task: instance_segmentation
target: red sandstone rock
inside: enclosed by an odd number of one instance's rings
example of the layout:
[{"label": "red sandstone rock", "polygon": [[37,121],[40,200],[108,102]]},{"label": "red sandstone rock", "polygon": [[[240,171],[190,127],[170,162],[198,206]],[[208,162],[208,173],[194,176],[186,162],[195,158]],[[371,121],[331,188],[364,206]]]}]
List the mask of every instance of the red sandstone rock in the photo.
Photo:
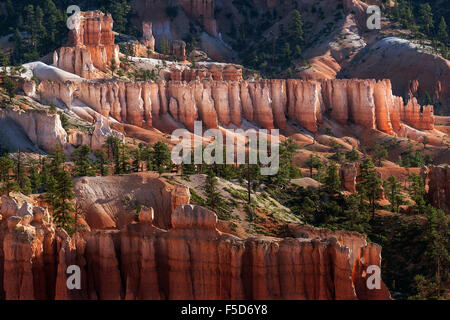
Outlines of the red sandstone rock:
[{"label": "red sandstone rock", "polygon": [[[76,234],[73,239],[44,225],[14,227],[22,224],[19,217],[7,232],[2,221],[0,235],[4,235],[3,248],[4,258],[4,287],[7,299],[27,298],[60,299],[376,299],[391,299],[383,283],[381,290],[367,290],[363,288],[366,267],[371,264],[380,266],[380,248],[375,245],[365,246],[364,237],[353,233],[333,233],[325,230],[301,227],[303,231],[301,238],[271,239],[252,238],[244,240],[216,231],[217,215],[204,208],[187,205],[175,208],[171,218],[172,229],[166,231],[153,226],[153,211],[144,206],[139,217],[140,222],[129,224],[120,231],[99,231]],[[78,265],[82,271],[81,290],[67,290],[65,284],[67,277],[66,270],[68,265]],[[52,269],[51,276],[44,272],[49,253],[58,258],[57,269]],[[43,286],[51,290],[42,290]]]},{"label": "red sandstone rock", "polygon": [[[73,99],[77,98],[105,117],[111,116],[119,121],[146,128],[153,127],[153,117],[172,116],[175,127],[182,125],[192,131],[195,120],[202,120],[207,128],[216,128],[221,125],[226,127],[233,124],[239,127],[244,119],[265,129],[286,129],[287,119],[296,122],[311,132],[316,132],[325,114],[343,125],[352,122],[366,128],[379,130],[391,135],[404,135],[405,123],[420,130],[432,130],[434,126],[433,108],[429,106],[421,107],[413,97],[405,107],[401,98],[392,95],[389,80],[330,80],[322,81],[284,80],[237,81],[208,80],[184,82],[180,81],[139,82],[133,83],[119,80],[99,81],[87,81],[59,83],[44,81],[39,86],[41,100],[63,101],[70,106]],[[177,79],[182,79],[184,72],[178,71]],[[166,130],[156,124],[157,129]]]},{"label": "red sandstone rock", "polygon": [[428,175],[429,183],[428,197],[431,203],[435,206],[442,209],[448,213],[450,212],[450,166],[445,165],[443,166],[430,166]]},{"label": "red sandstone rock", "polygon": [[340,171],[340,176],[343,189],[352,193],[356,193],[356,178],[358,173],[356,165],[353,163],[345,163],[341,166]]},{"label": "red sandstone rock", "polygon": [[[416,98],[412,97],[405,106],[401,109],[400,116],[401,120],[405,122],[411,126],[420,130],[434,130],[434,121],[433,106],[425,106],[421,107],[418,103]],[[423,109],[423,111],[420,110]]]},{"label": "red sandstone rock", "polygon": [[185,61],[186,59],[186,44],[184,41],[178,40],[176,40],[172,42],[172,53],[175,58],[179,61]]},{"label": "red sandstone rock", "polygon": [[382,281],[380,281],[380,289],[369,289],[367,285],[367,281],[370,275],[366,271],[369,266],[381,266],[381,248],[378,244],[371,243],[366,246],[359,248],[358,258],[353,267],[352,276],[352,280],[354,284],[356,292],[359,298],[363,300],[382,300],[391,299],[390,292]]},{"label": "red sandstone rock", "polygon": [[108,73],[111,60],[114,60],[117,66],[119,63],[119,50],[118,46],[114,44],[113,21],[110,14],[106,15],[99,11],[90,11],[86,12],[80,12],[75,19],[74,27],[69,33],[67,47],[63,47],[55,51],[53,58],[53,64],[57,67],[85,78],[90,79],[102,77],[98,70]]}]

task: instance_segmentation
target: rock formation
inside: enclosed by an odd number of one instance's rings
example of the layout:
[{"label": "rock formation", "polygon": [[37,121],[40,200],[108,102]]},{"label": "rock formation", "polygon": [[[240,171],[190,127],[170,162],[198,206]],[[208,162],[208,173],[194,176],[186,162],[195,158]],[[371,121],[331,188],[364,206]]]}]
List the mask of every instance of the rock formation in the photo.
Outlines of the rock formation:
[{"label": "rock formation", "polygon": [[356,193],[356,179],[358,172],[356,165],[353,163],[345,163],[341,165],[340,170],[340,177],[343,190],[353,193]]},{"label": "rock formation", "polygon": [[172,43],[172,53],[176,60],[181,61],[185,61],[186,59],[186,44],[184,41],[180,40],[174,40]]},{"label": "rock formation", "polygon": [[188,82],[196,80],[205,80],[232,81],[242,81],[242,66],[233,64],[222,65],[211,63],[198,63],[196,68],[186,68],[182,70],[178,68],[171,69],[170,74],[170,80],[179,81],[184,81]]},{"label": "rock formation", "polygon": [[[154,222],[157,227],[166,229],[170,227],[170,216],[175,207],[189,203],[190,197],[189,189],[182,186],[174,186],[164,182],[158,178],[156,174],[148,172],[122,176],[92,177],[85,177],[74,180],[74,190],[77,201],[86,213],[86,221],[91,229],[102,229],[121,228],[134,220],[139,205],[155,208],[155,215]],[[99,203],[98,199],[105,199]]]},{"label": "rock formation", "polygon": [[[243,119],[252,122],[263,128],[269,129],[278,128],[284,131],[288,119],[296,122],[311,132],[316,132],[322,121],[322,117],[326,115],[344,125],[351,122],[369,129],[377,129],[391,135],[400,131],[405,123],[420,130],[431,130],[435,127],[432,106],[420,107],[413,98],[406,106],[401,98],[393,96],[389,80],[355,80],[334,80],[314,81],[292,80],[230,81],[216,80],[198,80],[187,82],[180,81],[140,82],[133,83],[116,80],[99,80],[59,83],[43,81],[38,88],[41,96],[48,100],[52,97],[69,105],[75,97],[105,117],[111,116],[119,121],[142,127],[152,127],[154,117],[164,117],[167,113],[175,120],[192,130],[194,121],[201,120],[206,123],[207,127],[228,126],[232,124],[239,126]],[[214,70],[210,68],[211,76],[215,79]],[[62,89],[63,86],[71,89]]]},{"label": "rock formation", "polygon": [[[136,222],[127,225],[119,231],[87,231],[76,234],[71,238],[44,220],[28,215],[24,217],[13,216],[0,221],[0,278],[4,280],[0,290],[0,298],[7,299],[233,299],[390,299],[390,295],[384,286],[379,290],[365,290],[359,286],[364,277],[367,264],[380,265],[380,248],[375,245],[362,246],[353,264],[350,258],[351,249],[341,243],[334,237],[316,239],[304,238],[269,239],[253,238],[244,240],[217,231],[217,216],[212,212],[201,207],[186,205],[175,208],[171,216],[171,227],[168,231],[154,226],[154,213],[151,208],[143,207]],[[66,285],[68,265],[78,265],[81,271],[81,290],[69,290]]]},{"label": "rock formation", "polygon": [[99,70],[103,72],[108,72],[111,61],[114,60],[115,64],[119,65],[119,50],[118,46],[114,44],[113,20],[110,14],[106,15],[99,11],[90,11],[86,12],[81,12],[72,17],[73,21],[73,27],[69,33],[67,46],[60,48],[54,52],[53,59],[53,65],[64,70],[78,75],[84,78],[93,79],[101,77]]},{"label": "rock formation", "polygon": [[428,196],[429,200],[435,207],[440,208],[449,213],[450,211],[450,165],[443,165],[441,166],[430,166],[428,174],[429,184]]},{"label": "rock formation", "polygon": [[12,120],[22,128],[32,143],[42,150],[50,152],[57,146],[65,147],[67,134],[63,128],[58,114],[50,114],[43,110],[31,110],[23,111],[25,110],[7,108],[9,109],[0,109],[0,119],[5,119]]},{"label": "rock formation", "polygon": [[198,21],[205,29],[210,35],[217,37],[218,34],[217,29],[217,23],[214,17],[214,0],[205,0],[197,1],[199,0],[194,1],[190,0],[178,0],[179,3],[188,15],[192,17]]},{"label": "rock formation", "polygon": [[93,132],[89,132],[75,129],[70,129],[68,133],[68,143],[74,146],[89,145],[93,151],[101,149],[110,135],[116,137],[122,141],[124,141],[125,137],[122,133],[110,128],[109,119],[99,115],[95,124]]}]

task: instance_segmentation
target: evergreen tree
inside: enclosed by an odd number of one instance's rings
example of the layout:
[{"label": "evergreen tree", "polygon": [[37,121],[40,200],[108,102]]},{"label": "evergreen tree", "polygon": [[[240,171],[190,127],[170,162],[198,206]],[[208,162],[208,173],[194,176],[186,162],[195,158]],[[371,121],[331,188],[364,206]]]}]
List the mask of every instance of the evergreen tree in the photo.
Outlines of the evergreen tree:
[{"label": "evergreen tree", "polygon": [[377,166],[382,166],[382,161],[388,158],[388,153],[386,149],[381,145],[377,143],[376,143],[373,150],[373,158]]},{"label": "evergreen tree", "polygon": [[391,211],[397,213],[399,213],[399,206],[403,203],[403,199],[401,193],[401,184],[394,176],[390,176],[387,181],[385,181],[384,185],[385,191],[386,189],[387,196],[391,204]]},{"label": "evergreen tree", "polygon": [[430,35],[431,28],[432,28],[434,24],[433,17],[432,9],[429,3],[425,3],[420,6],[419,13],[420,14],[419,18],[419,22],[422,28],[423,28],[427,35]]},{"label": "evergreen tree", "polygon": [[50,165],[49,167],[52,172],[55,172],[61,169],[62,169],[63,165],[67,158],[66,157],[61,146],[57,145],[59,146],[56,146],[52,154],[51,153],[49,157],[50,159]]},{"label": "evergreen tree", "polygon": [[32,190],[31,189],[31,184],[26,172],[25,166],[22,157],[22,153],[20,149],[19,150],[17,157],[15,169],[15,180],[21,192],[26,195],[30,194]]},{"label": "evergreen tree", "polygon": [[140,148],[132,150],[133,161],[132,164],[132,171],[135,172],[139,172],[141,163],[142,156],[141,158],[142,152],[142,148]]},{"label": "evergreen tree", "polygon": [[363,200],[368,200],[371,207],[372,217],[373,221],[375,214],[376,202],[379,198],[382,192],[381,185],[381,179],[378,177],[376,169],[371,159],[369,158],[365,158],[360,165],[360,173],[358,176],[359,183],[358,181],[357,188],[358,192]]},{"label": "evergreen tree", "polygon": [[419,175],[412,173],[408,178],[408,179],[410,183],[409,189],[409,193],[411,198],[415,203],[413,207],[413,209],[416,213],[420,214],[424,213],[426,205],[425,195],[426,195],[425,183],[423,178]]},{"label": "evergreen tree", "polygon": [[169,55],[170,53],[170,45],[168,41],[164,36],[163,34],[161,37],[161,45],[160,43],[161,49],[161,53],[164,55]]},{"label": "evergreen tree", "polygon": [[95,156],[97,159],[97,165],[99,172],[100,175],[103,176],[107,176],[108,174],[108,168],[106,167],[107,159],[107,155],[105,151],[101,149],[95,152]]},{"label": "evergreen tree", "polygon": [[170,167],[171,161],[171,156],[170,151],[166,144],[164,142],[158,141],[153,147],[153,157],[152,162],[159,174],[162,174],[166,168]]},{"label": "evergreen tree", "polygon": [[118,173],[126,174],[130,172],[129,164],[130,154],[129,154],[127,146],[126,147],[125,143],[120,142],[119,147],[119,153],[120,151],[119,159],[119,163],[120,165],[119,170],[120,172]]},{"label": "evergreen tree", "polygon": [[439,40],[445,44],[447,44],[449,37],[448,38],[447,26],[446,22],[443,16],[442,16],[438,27],[437,36]]},{"label": "evergreen tree", "polygon": [[450,226],[448,216],[441,210],[428,205],[425,211],[426,222],[424,228],[424,237],[426,244],[425,258],[428,263],[428,272],[426,276],[420,275],[415,277],[418,293],[416,297],[423,300],[428,299],[445,299],[446,294],[444,284],[449,278],[450,256],[448,251],[450,247]]},{"label": "evergreen tree", "polygon": [[298,10],[294,10],[292,13],[291,19],[289,25],[289,39],[291,44],[295,46],[297,45],[301,45],[301,44],[303,40],[303,24],[300,12]]},{"label": "evergreen tree", "polygon": [[6,155],[4,155],[0,157],[0,194],[5,195],[9,195],[9,193],[18,188],[14,180],[13,182],[12,176],[10,172],[13,168],[14,164],[12,160]]},{"label": "evergreen tree", "polygon": [[56,175],[56,188],[54,196],[55,200],[53,208],[53,218],[57,226],[58,226],[66,230],[69,234],[73,231],[72,229],[74,220],[71,215],[73,212],[73,208],[71,202],[74,198],[73,185],[70,175],[66,170],[60,170]]},{"label": "evergreen tree", "polygon": [[46,160],[44,159],[42,159],[41,171],[40,171],[39,175],[39,179],[41,183],[42,191],[45,192],[46,192],[48,183],[48,180],[50,175],[49,173],[50,169]]},{"label": "evergreen tree", "polygon": [[355,148],[354,146],[352,149],[352,150],[345,153],[345,157],[347,161],[354,162],[358,161],[360,157],[359,158],[359,154]]},{"label": "evergreen tree", "polygon": [[[287,140],[280,144],[279,151],[279,167],[278,172],[274,175],[266,176],[262,177],[267,185],[271,185],[275,187],[285,187],[289,183],[290,179],[298,178],[302,176],[302,174],[299,168],[293,164],[293,160],[294,156],[298,149],[298,145],[291,139],[287,139]],[[252,169],[256,171],[256,168]],[[257,169],[259,170],[259,166]]]},{"label": "evergreen tree", "polygon": [[426,91],[425,91],[423,99],[423,104],[425,105],[429,105],[433,104],[432,98],[431,98],[430,94]]},{"label": "evergreen tree", "polygon": [[211,171],[211,168],[208,172],[205,184],[206,202],[207,206],[214,210],[215,210],[219,209],[223,202],[223,200],[220,194],[217,190],[217,187],[218,181],[212,169]]},{"label": "evergreen tree", "polygon": [[147,146],[143,148],[142,155],[142,160],[145,161],[146,169],[148,171],[154,170],[153,169],[152,163],[153,155],[153,149],[151,145],[147,145]]},{"label": "evergreen tree", "polygon": [[313,169],[315,169],[319,170],[322,166],[322,163],[319,157],[311,154],[309,158],[306,160],[305,165],[309,168],[310,174],[311,179],[313,174]]},{"label": "evergreen tree", "polygon": [[105,143],[104,147],[106,147],[107,151],[107,155],[108,159],[116,158],[118,155],[118,147],[121,141],[116,137],[112,136],[108,136]]},{"label": "evergreen tree", "polygon": [[9,102],[12,103],[12,99],[16,96],[17,86],[11,77],[7,76],[5,78],[4,76],[2,83],[1,82],[1,86],[5,91],[9,98]]},{"label": "evergreen tree", "polygon": [[83,145],[78,147],[77,147],[73,153],[72,154],[72,159],[74,160],[75,166],[75,176],[81,177],[82,176],[95,176],[95,172],[93,168],[92,167],[92,163],[89,157],[92,152],[91,148],[87,145]]},{"label": "evergreen tree", "polygon": [[57,185],[57,181],[54,175],[49,175],[47,179],[46,186],[46,193],[44,198],[46,203],[47,203],[53,211],[54,206],[55,207],[56,207],[58,199],[57,194],[57,190],[58,186]]},{"label": "evergreen tree", "polygon": [[114,30],[120,33],[125,33],[126,31],[127,26],[128,22],[128,17],[131,11],[131,7],[128,3],[127,0],[111,0],[113,1],[109,1],[109,6],[107,7],[107,11],[111,14],[114,20]]},{"label": "evergreen tree", "polygon": [[335,162],[331,162],[331,164],[327,167],[325,181],[325,188],[331,193],[336,193],[340,192],[341,188],[340,178],[338,173],[337,166]]},{"label": "evergreen tree", "polygon": [[39,193],[41,186],[41,177],[39,174],[38,170],[33,166],[29,168],[29,176],[31,188],[32,193],[35,194]]}]

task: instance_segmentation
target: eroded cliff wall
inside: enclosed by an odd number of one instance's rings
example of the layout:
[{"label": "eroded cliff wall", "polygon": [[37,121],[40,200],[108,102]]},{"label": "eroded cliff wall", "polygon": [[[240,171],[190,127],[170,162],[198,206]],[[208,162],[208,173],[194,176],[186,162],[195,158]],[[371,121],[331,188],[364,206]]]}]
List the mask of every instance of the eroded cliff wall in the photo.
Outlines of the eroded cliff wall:
[{"label": "eroded cliff wall", "polygon": [[[57,231],[45,219],[28,216],[4,216],[0,226],[0,241],[3,261],[0,275],[4,280],[1,294],[6,299],[240,299],[390,299],[390,294],[384,286],[378,290],[364,290],[354,286],[364,277],[365,270],[362,266],[368,263],[380,264],[380,248],[375,245],[364,246],[353,264],[350,259],[351,249],[340,244],[336,238],[318,239],[293,238],[279,239],[250,238],[245,240],[217,231],[217,216],[212,212],[201,207],[185,205],[176,208],[171,217],[171,228],[167,231],[153,226],[153,210],[145,207],[141,210],[138,223],[131,224],[119,231],[102,231],[78,233],[72,239],[63,232]],[[66,284],[66,271],[68,265],[79,265],[82,275],[81,290],[68,290]]]},{"label": "eroded cliff wall", "polygon": [[168,114],[181,125],[192,130],[195,120],[202,120],[207,128],[215,128],[219,125],[228,126],[232,124],[240,126],[243,120],[250,121],[263,128],[270,129],[276,128],[285,130],[288,120],[298,123],[310,132],[316,132],[325,115],[344,125],[350,122],[371,129],[377,129],[391,135],[402,128],[402,122],[420,130],[432,130],[434,126],[433,106],[421,107],[414,98],[405,105],[402,98],[392,96],[390,80],[341,80],[307,81],[290,79],[286,80],[234,81],[197,80],[193,81],[127,82],[116,80],[96,80],[76,82],[56,83],[41,82],[38,89],[42,97],[48,100],[53,97],[62,101],[70,107],[73,99],[78,99],[106,117],[110,116],[120,121],[143,127],[153,127],[153,118]]},{"label": "eroded cliff wall", "polygon": [[[50,153],[56,146],[65,147],[67,134],[62,126],[60,118],[58,114],[50,114],[43,110],[28,110],[26,111],[18,109],[7,108],[7,109],[0,109],[0,119],[5,119],[14,121],[26,134],[32,143],[33,143],[39,148]],[[10,132],[9,134],[13,136],[18,133]]]}]

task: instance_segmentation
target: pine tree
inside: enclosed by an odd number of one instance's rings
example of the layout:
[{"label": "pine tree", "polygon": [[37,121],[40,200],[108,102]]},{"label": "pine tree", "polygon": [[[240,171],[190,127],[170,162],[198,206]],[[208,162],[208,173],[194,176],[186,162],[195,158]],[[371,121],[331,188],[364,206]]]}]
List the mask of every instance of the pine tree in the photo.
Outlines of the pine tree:
[{"label": "pine tree", "polygon": [[9,193],[18,188],[14,180],[13,182],[12,176],[9,172],[13,169],[14,163],[7,155],[3,155],[5,156],[0,157],[0,194],[7,195],[9,195]]},{"label": "pine tree", "polygon": [[449,38],[447,30],[447,25],[445,20],[443,16],[442,16],[438,27],[437,36],[439,40],[445,44],[447,44]]},{"label": "pine tree", "polygon": [[161,53],[164,55],[169,55],[170,53],[170,45],[168,41],[164,36],[163,34],[161,37]]},{"label": "pine tree", "polygon": [[388,151],[381,145],[377,143],[376,143],[374,147],[373,156],[374,161],[375,159],[375,164],[378,166],[382,166],[382,161],[388,158]]},{"label": "pine tree", "polygon": [[49,157],[50,159],[50,170],[54,172],[59,171],[57,170],[62,169],[63,165],[67,158],[66,157],[61,146],[57,145],[59,146],[56,146],[52,154],[51,153]]},{"label": "pine tree", "polygon": [[128,22],[128,16],[131,11],[131,7],[128,3],[127,0],[111,0],[113,1],[109,1],[109,5],[107,9],[107,10],[112,16],[114,20],[114,30],[120,33],[125,33]]},{"label": "pine tree", "polygon": [[422,275],[415,277],[419,295],[415,298],[424,299],[440,299],[444,297],[443,282],[448,279],[448,272],[450,265],[450,256],[448,251],[450,247],[450,226],[448,216],[441,210],[428,205],[425,211],[426,222],[424,228],[424,238],[426,245],[425,258],[428,263],[428,273],[426,277]]},{"label": "pine tree", "polygon": [[159,174],[162,174],[166,168],[170,167],[171,161],[170,163],[171,157],[170,150],[164,142],[158,141],[153,147],[153,164],[156,168]]},{"label": "pine tree", "polygon": [[142,157],[140,156],[142,155],[141,148],[136,149],[132,150],[133,161],[132,164],[132,171],[135,172],[139,172],[140,168],[141,160]]},{"label": "pine tree", "polygon": [[130,154],[129,153],[127,147],[124,143],[121,142],[119,146],[119,153],[120,151],[119,159],[119,165],[120,165],[119,169],[120,173],[124,174],[129,173],[130,170],[129,165]]},{"label": "pine tree", "polygon": [[423,97],[423,104],[426,105],[431,105],[433,103],[432,99],[430,95],[426,90]]},{"label": "pine tree", "polygon": [[29,177],[31,186],[31,190],[33,194],[35,194],[39,193],[41,186],[41,177],[39,174],[38,170],[33,166],[29,168]]},{"label": "pine tree", "polygon": [[145,161],[146,169],[147,171],[151,171],[153,168],[152,164],[153,154],[153,149],[151,145],[147,145],[147,146],[143,148],[142,155],[142,160]]},{"label": "pine tree", "polygon": [[47,179],[46,186],[46,193],[44,198],[46,203],[50,206],[52,210],[57,204],[57,199],[58,201],[57,194],[57,181],[54,175],[50,175]]},{"label": "pine tree", "polygon": [[55,200],[53,208],[53,218],[56,224],[70,233],[72,232],[73,222],[73,217],[70,215],[73,213],[73,209],[72,205],[70,201],[74,199],[73,184],[70,175],[66,170],[60,170],[56,175],[56,181]]},{"label": "pine tree", "polygon": [[87,145],[84,145],[77,147],[73,153],[72,152],[72,157],[75,163],[75,176],[81,177],[82,176],[95,176],[95,172],[93,168],[92,167],[92,163],[90,159],[89,160],[89,156],[92,152],[91,148]]},{"label": "pine tree", "polygon": [[430,35],[431,28],[432,28],[434,24],[433,17],[432,9],[429,3],[425,3],[420,6],[419,13],[420,14],[419,21],[420,24],[425,31],[427,35]]},{"label": "pine tree", "polygon": [[412,173],[409,177],[408,179],[410,183],[409,189],[409,193],[411,198],[415,203],[413,207],[413,209],[416,213],[420,214],[424,213],[426,205],[426,200],[425,198],[426,192],[424,179],[419,175]]},{"label": "pine tree", "polygon": [[391,211],[397,213],[399,213],[399,206],[403,203],[403,199],[401,193],[401,184],[394,176],[390,176],[387,181],[385,181],[384,185],[385,191],[386,189],[387,196],[391,204]]},{"label": "pine tree", "polygon": [[358,161],[360,157],[359,158],[359,154],[355,148],[354,146],[351,151],[346,152],[345,157],[347,161],[354,162]]},{"label": "pine tree", "polygon": [[301,45],[301,44],[303,40],[303,24],[300,12],[297,10],[293,10],[289,25],[289,38],[290,42],[294,47],[297,45]]},{"label": "pine tree", "polygon": [[311,179],[312,177],[313,168],[319,170],[320,167],[322,167],[322,163],[319,157],[311,154],[309,158],[306,160],[305,165],[309,168],[310,174]]},{"label": "pine tree", "polygon": [[16,181],[21,192],[26,195],[30,194],[32,190],[31,189],[31,184],[29,179],[27,175],[26,176],[26,171],[24,163],[23,164],[22,153],[20,149],[19,150],[16,162],[15,175],[15,181]]},{"label": "pine tree", "polygon": [[214,210],[216,210],[220,208],[223,202],[223,200],[220,194],[217,190],[217,186],[218,182],[217,178],[214,173],[211,169],[208,172],[205,184],[206,202],[207,206]]},{"label": "pine tree", "polygon": [[99,172],[100,175],[103,176],[107,176],[108,174],[108,168],[106,167],[107,159],[107,155],[105,151],[101,149],[95,152],[95,156],[97,159],[97,165]]},{"label": "pine tree", "polygon": [[373,221],[375,214],[376,202],[380,196],[382,191],[381,186],[381,179],[378,177],[376,169],[371,159],[369,158],[365,158],[360,165],[360,173],[357,178],[359,181],[357,187],[358,192],[363,200],[368,200],[370,204],[371,208],[372,216]]},{"label": "pine tree", "polygon": [[1,86],[6,92],[9,98],[9,102],[12,103],[12,99],[16,96],[17,86],[11,77],[7,76],[5,77],[4,77],[2,81]]},{"label": "pine tree", "polygon": [[336,193],[340,192],[341,188],[340,178],[338,173],[337,166],[335,162],[331,162],[331,164],[327,167],[325,181],[325,188],[331,193]]}]

